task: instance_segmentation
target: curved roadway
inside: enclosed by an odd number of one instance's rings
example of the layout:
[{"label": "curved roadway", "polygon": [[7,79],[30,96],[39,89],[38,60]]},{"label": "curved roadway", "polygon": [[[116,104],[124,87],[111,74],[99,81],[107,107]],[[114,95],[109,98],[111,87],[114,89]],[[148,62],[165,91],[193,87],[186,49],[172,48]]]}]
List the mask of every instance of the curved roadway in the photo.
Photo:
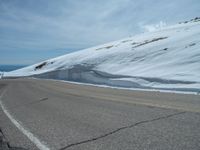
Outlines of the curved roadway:
[{"label": "curved roadway", "polygon": [[145,150],[143,149],[153,150],[157,149],[162,150],[170,149],[185,150],[200,150],[200,95],[191,95],[156,92],[138,91],[124,90],[83,85],[69,83],[56,81],[33,79],[13,79],[11,80],[0,80],[0,127],[6,139],[9,143],[10,147],[22,147],[27,149],[76,150]]}]

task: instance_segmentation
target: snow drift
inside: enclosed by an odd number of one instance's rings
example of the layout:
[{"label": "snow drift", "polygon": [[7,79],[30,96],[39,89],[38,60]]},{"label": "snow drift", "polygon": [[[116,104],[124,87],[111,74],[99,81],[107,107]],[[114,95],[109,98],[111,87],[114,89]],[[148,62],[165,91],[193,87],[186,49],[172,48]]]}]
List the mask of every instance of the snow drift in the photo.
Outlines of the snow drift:
[{"label": "snow drift", "polygon": [[161,89],[183,91],[200,92],[200,19],[196,18],[188,21],[156,31],[145,33],[121,40],[94,47],[47,60],[43,62],[17,70],[5,73],[4,76],[8,78],[13,77],[22,77],[27,76],[50,79],[57,79],[80,82],[106,85],[132,88],[153,89]]}]

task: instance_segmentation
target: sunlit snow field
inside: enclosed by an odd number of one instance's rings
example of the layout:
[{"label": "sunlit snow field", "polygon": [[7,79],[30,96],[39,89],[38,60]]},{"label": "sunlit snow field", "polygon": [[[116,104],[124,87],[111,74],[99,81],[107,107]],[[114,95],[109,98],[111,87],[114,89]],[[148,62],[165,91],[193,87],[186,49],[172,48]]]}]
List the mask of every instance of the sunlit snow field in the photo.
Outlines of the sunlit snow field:
[{"label": "sunlit snow field", "polygon": [[145,33],[117,41],[79,51],[41,62],[37,64],[14,71],[4,73],[4,77],[29,76],[50,79],[57,79],[87,83],[97,84],[121,87],[149,89],[159,89],[181,91],[200,92],[200,24],[199,20],[193,20],[187,23],[182,23],[152,32]]}]

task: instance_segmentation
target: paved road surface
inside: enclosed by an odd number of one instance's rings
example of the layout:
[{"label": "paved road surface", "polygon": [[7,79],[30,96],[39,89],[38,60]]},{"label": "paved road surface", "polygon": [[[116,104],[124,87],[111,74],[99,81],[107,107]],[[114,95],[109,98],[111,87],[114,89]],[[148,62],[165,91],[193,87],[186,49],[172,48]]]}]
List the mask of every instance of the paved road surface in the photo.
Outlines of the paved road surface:
[{"label": "paved road surface", "polygon": [[196,95],[190,95],[154,92],[149,92],[122,90],[115,89],[73,84],[56,81],[29,79],[17,79],[13,80],[0,80],[0,127],[4,136],[9,143],[9,147],[20,147],[28,149],[75,150],[157,150],[200,150],[200,96]]}]

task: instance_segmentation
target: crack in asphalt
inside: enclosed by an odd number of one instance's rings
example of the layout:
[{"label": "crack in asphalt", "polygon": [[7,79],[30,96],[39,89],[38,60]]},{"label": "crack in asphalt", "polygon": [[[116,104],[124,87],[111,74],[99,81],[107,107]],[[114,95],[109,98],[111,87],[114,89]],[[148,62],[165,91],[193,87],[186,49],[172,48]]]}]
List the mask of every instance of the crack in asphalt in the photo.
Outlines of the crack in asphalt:
[{"label": "crack in asphalt", "polygon": [[122,130],[129,129],[127,128],[132,128],[139,125],[147,123],[156,121],[169,118],[175,116],[185,113],[187,112],[185,111],[181,111],[183,112],[180,112],[164,116],[148,120],[141,121],[130,125],[118,128],[112,131],[105,134],[101,135],[97,137],[91,138],[92,139],[85,140],[78,142],[70,144],[64,147],[59,149],[60,150],[64,150],[68,148],[83,144],[95,141],[103,138],[116,133]]},{"label": "crack in asphalt", "polygon": [[14,147],[10,146],[9,142],[8,141],[3,133],[1,127],[0,130],[0,150],[27,150],[27,149],[20,147]]}]

